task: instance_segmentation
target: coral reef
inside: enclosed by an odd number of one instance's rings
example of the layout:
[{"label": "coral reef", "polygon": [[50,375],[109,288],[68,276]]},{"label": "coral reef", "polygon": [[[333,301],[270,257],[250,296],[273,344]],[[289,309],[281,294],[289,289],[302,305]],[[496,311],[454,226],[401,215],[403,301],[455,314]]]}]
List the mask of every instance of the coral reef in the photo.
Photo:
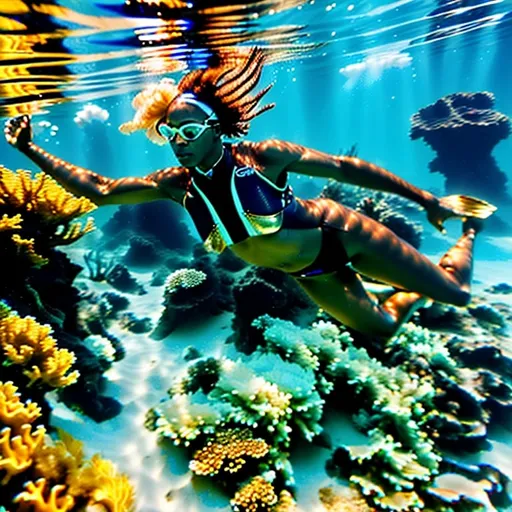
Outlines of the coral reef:
[{"label": "coral reef", "polygon": [[156,339],[163,339],[179,326],[191,325],[196,321],[204,321],[213,316],[233,309],[232,289],[233,279],[229,273],[219,268],[202,246],[199,244],[195,246],[193,257],[188,268],[182,268],[175,271],[167,277],[164,292],[164,308],[157,325],[150,337]]},{"label": "coral reef", "polygon": [[444,96],[433,104],[423,108],[412,116],[410,136],[413,140],[421,138],[438,154],[429,165],[430,172],[442,174],[446,178],[445,185],[447,193],[466,193],[501,204],[511,200],[507,192],[507,177],[499,168],[491,153],[496,144],[510,135],[510,122],[507,116],[493,110],[495,98],[491,92],[479,92],[477,93],[457,93]]},{"label": "coral reef", "polygon": [[150,267],[161,264],[164,258],[163,254],[159,250],[153,242],[140,236],[132,236],[129,240],[129,247],[123,258],[125,264],[130,267]]},{"label": "coral reef", "polygon": [[[330,321],[318,320],[308,329],[288,321],[264,315],[253,320],[252,327],[262,335],[252,354],[233,359],[212,357],[195,361],[189,367],[187,376],[176,381],[169,391],[170,398],[147,412],[146,426],[157,434],[189,449],[191,454],[190,469],[197,474],[214,477],[233,494],[232,510],[276,511],[281,493],[294,493],[294,477],[288,454],[300,439],[310,442],[322,435],[322,419],[327,408],[342,409],[353,416],[354,423],[368,439],[366,445],[341,445],[334,451],[328,466],[330,473],[345,476],[360,494],[357,506],[362,510],[411,510],[425,508],[442,511],[445,505],[434,488],[435,478],[449,470],[468,477],[463,468],[455,468],[444,454],[445,449],[468,453],[485,446],[488,426],[512,413],[509,406],[512,390],[494,366],[494,373],[462,368],[455,335],[443,334],[409,323],[387,343],[378,361],[363,348],[357,348],[351,334]],[[491,501],[503,498],[502,490],[509,480],[494,468],[485,491]],[[343,509],[351,499],[334,499],[327,500]],[[227,471],[231,475],[229,479],[218,477]],[[476,473],[482,478],[483,464]],[[261,457],[254,461],[254,453]]]},{"label": "coral reef", "polygon": [[318,309],[291,277],[284,273],[272,269],[252,267],[233,285],[233,294],[235,313],[232,324],[234,333],[229,339],[239,351],[248,354],[254,351],[262,342],[261,334],[252,324],[253,320],[264,314],[268,313],[270,304],[273,316],[285,319],[289,319],[304,325],[315,318]]},{"label": "coral reef", "polygon": [[16,386],[11,382],[0,382],[0,474],[4,476],[0,483],[0,506],[9,507],[16,506],[17,511],[33,510],[37,512],[64,512],[74,510],[82,510],[101,505],[103,510],[110,512],[135,512],[135,497],[133,489],[126,475],[119,474],[112,463],[95,454],[90,460],[85,460],[81,444],[63,431],[59,432],[60,440],[55,440],[46,434],[46,428],[42,425],[34,427],[35,421],[41,421],[40,407],[32,401],[22,402]]},{"label": "coral reef", "polygon": [[396,195],[366,189],[359,187],[344,184],[335,180],[329,180],[320,193],[320,197],[331,199],[362,213],[381,223],[417,249],[421,246],[423,229],[420,223],[412,220],[408,217],[418,214],[419,208],[411,202]]},{"label": "coral reef", "polygon": [[[72,285],[82,269],[56,248],[62,245],[68,245],[80,239],[94,228],[91,219],[82,227],[76,219],[94,210],[96,206],[88,199],[75,197],[42,172],[34,176],[26,171],[13,172],[0,166],[0,242],[5,249],[2,253],[3,270],[0,274],[0,299],[9,305],[9,318],[3,318],[3,341],[1,358],[7,366],[2,367],[2,378],[13,381],[30,397],[39,403],[45,418],[51,413],[43,393],[51,387],[57,387],[59,396],[73,394],[75,401],[67,401],[74,406],[86,399],[90,405],[92,396],[100,393],[102,374],[106,368],[92,351],[88,350],[81,341],[88,336],[78,325],[80,291]],[[73,362],[73,370],[66,373]],[[81,394],[87,390],[87,399]],[[21,370],[14,362],[22,364]]]},{"label": "coral reef", "polygon": [[99,282],[106,282],[119,291],[139,295],[143,295],[147,293],[143,286],[132,276],[126,266],[116,262],[114,257],[107,257],[103,251],[94,250],[84,254],[84,260],[89,272],[89,279]]},{"label": "coral reef", "polygon": [[57,348],[56,340],[50,336],[52,330],[50,326],[43,326],[30,317],[23,318],[11,313],[0,316],[0,346],[6,359],[6,363],[20,365],[24,368],[23,373],[29,380],[30,385],[39,380],[45,385],[54,388],[67,386],[76,382],[80,372],[70,370],[76,359],[74,353],[66,349]]}]

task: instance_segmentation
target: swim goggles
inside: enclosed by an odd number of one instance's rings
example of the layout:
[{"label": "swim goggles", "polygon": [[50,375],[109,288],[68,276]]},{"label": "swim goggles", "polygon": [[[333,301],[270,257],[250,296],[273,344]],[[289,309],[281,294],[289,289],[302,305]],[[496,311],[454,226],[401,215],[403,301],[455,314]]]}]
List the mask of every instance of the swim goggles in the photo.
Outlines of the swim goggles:
[{"label": "swim goggles", "polygon": [[185,124],[178,128],[173,127],[164,122],[160,123],[157,127],[157,130],[160,135],[170,141],[174,140],[177,134],[179,134],[181,138],[187,141],[193,141],[199,138],[203,134],[205,130],[213,126],[219,122],[215,119],[210,119],[215,115],[211,115],[202,123],[193,122]]}]

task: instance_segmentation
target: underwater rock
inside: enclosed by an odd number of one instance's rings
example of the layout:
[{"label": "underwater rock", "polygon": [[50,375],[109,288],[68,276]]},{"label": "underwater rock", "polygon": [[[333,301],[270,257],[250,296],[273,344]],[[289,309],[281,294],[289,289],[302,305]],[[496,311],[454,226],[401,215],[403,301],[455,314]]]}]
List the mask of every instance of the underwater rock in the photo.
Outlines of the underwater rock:
[{"label": "underwater rock", "polygon": [[151,331],[153,327],[151,319],[147,317],[141,318],[136,317],[134,313],[129,312],[123,314],[119,316],[119,322],[120,326],[128,330],[133,333],[138,334],[146,333]]},{"label": "underwater rock", "polygon": [[106,281],[116,289],[122,292],[138,295],[143,295],[147,293],[143,286],[132,276],[126,266],[118,263],[106,274]]},{"label": "underwater rock", "polygon": [[[232,291],[234,280],[230,273],[218,266],[216,260],[204,248],[202,244],[195,244],[191,260],[187,259],[186,267],[176,270],[168,276],[166,280],[167,284],[164,293],[164,310],[151,337],[155,339],[161,339],[169,334],[179,326],[190,325],[198,321],[204,322],[212,316],[217,315],[224,311],[230,311],[234,309]],[[175,264],[176,260],[171,260],[169,264]]]},{"label": "underwater rock", "polygon": [[186,361],[192,361],[196,359],[198,359],[202,357],[202,353],[195,347],[191,345],[185,348],[182,354],[182,358]]},{"label": "underwater rock", "polygon": [[[189,252],[197,240],[191,235],[185,222],[186,214],[180,206],[169,200],[164,200],[132,205],[121,205],[112,217],[101,229],[107,238],[117,238],[120,232],[129,231],[132,236],[136,235],[157,242],[167,249]],[[124,233],[118,242],[126,242],[128,233]]]},{"label": "underwater rock", "polygon": [[501,171],[491,153],[496,144],[510,135],[510,119],[505,115],[493,110],[495,96],[489,92],[479,92],[477,93],[455,93],[443,97],[433,104],[423,108],[412,116],[410,136],[413,140],[421,138],[437,153],[437,157],[429,164],[430,172],[442,174],[445,178],[445,186],[447,193],[466,193],[493,202],[504,204],[511,199],[507,192],[507,178],[505,173]]},{"label": "underwater rock", "polygon": [[233,273],[244,269],[249,266],[245,261],[238,257],[230,250],[226,250],[217,256],[217,266],[222,269]]},{"label": "underwater rock", "polygon": [[123,258],[124,263],[129,266],[136,267],[145,267],[158,265],[162,262],[163,257],[156,246],[153,242],[140,236],[132,236],[129,240],[129,248]]},{"label": "underwater rock", "polygon": [[154,286],[159,287],[164,285],[166,280],[170,273],[169,269],[166,267],[161,267],[159,268],[153,272],[152,277],[150,282],[150,286]]},{"label": "underwater rock", "polygon": [[480,304],[476,306],[469,305],[467,309],[468,309],[469,313],[480,321],[489,324],[503,328],[507,326],[507,320],[503,314],[491,305],[487,304]]},{"label": "underwater rock", "polygon": [[502,282],[496,285],[494,285],[489,288],[485,290],[489,293],[498,294],[511,294],[512,292],[512,286],[507,283]]},{"label": "underwater rock", "polygon": [[263,341],[259,332],[252,326],[252,322],[257,318],[265,314],[270,314],[274,317],[289,320],[293,320],[303,325],[314,319],[318,308],[306,295],[295,281],[285,273],[272,269],[252,267],[247,272],[233,287],[233,296],[235,304],[235,313],[232,324],[234,334],[229,338],[229,342],[234,342],[237,349],[246,354],[252,353]]},{"label": "underwater rock", "polygon": [[208,278],[205,272],[192,268],[174,271],[167,279],[164,294],[164,309],[151,336],[154,339],[160,340],[167,336],[179,326],[187,325],[220,313],[221,311],[217,302],[215,281]]},{"label": "underwater rock", "polygon": [[100,390],[95,386],[86,385],[81,387],[71,386],[61,391],[59,395],[62,401],[72,409],[77,410],[89,417],[96,422],[99,423],[113,418],[120,414],[122,410],[122,404],[114,398],[102,395]]}]

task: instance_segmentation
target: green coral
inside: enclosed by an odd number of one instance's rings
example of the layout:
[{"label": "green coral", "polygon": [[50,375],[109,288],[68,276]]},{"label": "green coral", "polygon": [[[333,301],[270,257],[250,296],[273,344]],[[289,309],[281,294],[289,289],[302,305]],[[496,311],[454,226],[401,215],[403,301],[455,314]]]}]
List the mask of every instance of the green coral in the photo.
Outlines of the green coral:
[{"label": "green coral", "polygon": [[[311,441],[322,432],[322,420],[325,408],[330,405],[352,411],[356,425],[368,435],[368,446],[341,446],[333,454],[332,465],[342,472],[364,496],[369,505],[378,509],[409,510],[422,507],[442,461],[436,442],[437,427],[446,415],[436,409],[438,376],[455,385],[457,381],[457,363],[451,354],[444,337],[409,323],[385,346],[390,363],[396,355],[406,363],[399,366],[389,366],[371,357],[365,349],[356,347],[349,333],[330,322],[320,320],[307,330],[289,322],[264,315],[253,321],[252,325],[261,331],[263,340],[258,349],[249,356],[241,356],[235,360],[226,358],[210,358],[194,362],[189,368],[187,376],[172,387],[171,399],[151,410],[148,420],[149,427],[178,444],[209,453],[205,448],[214,436],[227,429],[248,429],[270,448],[264,459],[259,461],[253,479],[263,478],[278,493],[294,485],[293,469],[289,461],[289,453],[294,441],[299,438]],[[428,361],[429,371],[420,375],[406,370],[408,362],[421,359]],[[238,472],[231,481],[241,493],[247,480],[237,481]],[[462,422],[452,415],[453,421]]]}]

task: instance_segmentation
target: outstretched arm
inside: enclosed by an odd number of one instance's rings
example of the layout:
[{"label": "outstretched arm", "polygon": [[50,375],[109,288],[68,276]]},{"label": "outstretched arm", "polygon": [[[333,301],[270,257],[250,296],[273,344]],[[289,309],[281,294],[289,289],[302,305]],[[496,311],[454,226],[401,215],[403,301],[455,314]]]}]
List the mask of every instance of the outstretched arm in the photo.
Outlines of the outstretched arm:
[{"label": "outstretched arm", "polygon": [[85,196],[98,205],[142,203],[165,198],[181,201],[180,192],[186,187],[184,172],[182,168],[167,168],[141,178],[135,177],[131,178],[111,179],[66,162],[50,154],[32,142],[30,119],[27,115],[9,120],[6,124],[5,133],[7,141],[27,156],[46,173],[51,176],[70,192],[77,196]]},{"label": "outstretched arm", "polygon": [[270,179],[276,179],[283,171],[296,173],[310,176],[334,179],[346,183],[372,189],[396,194],[413,201],[426,208],[436,200],[432,194],[409,183],[401,178],[382,168],[358,158],[343,156],[335,156],[292,143],[274,140],[270,140],[258,143],[247,143],[251,148],[256,158],[265,168],[265,173],[269,173]]}]

